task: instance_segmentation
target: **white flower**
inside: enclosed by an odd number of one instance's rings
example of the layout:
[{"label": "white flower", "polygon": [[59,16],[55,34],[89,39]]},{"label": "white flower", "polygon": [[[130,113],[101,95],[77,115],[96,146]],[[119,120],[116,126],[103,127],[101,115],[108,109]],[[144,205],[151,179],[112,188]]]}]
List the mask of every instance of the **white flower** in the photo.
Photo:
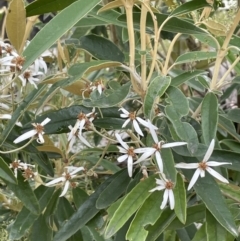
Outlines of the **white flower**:
[{"label": "white flower", "polygon": [[29,167],[34,168],[35,168],[35,165],[28,164],[20,161],[20,160],[15,159],[12,163],[9,164],[9,168],[12,168],[14,172],[15,177],[17,178],[17,171],[18,169],[25,170],[26,173],[26,171]]},{"label": "white flower", "polygon": [[150,190],[149,192],[160,191],[165,189],[163,196],[163,200],[161,205],[160,208],[160,209],[164,209],[169,199],[170,209],[173,210],[175,205],[175,201],[173,191],[172,189],[174,188],[174,183],[167,179],[166,178],[164,174],[165,173],[161,173],[160,175],[161,179],[156,179],[156,183],[158,186]]},{"label": "white flower", "polygon": [[120,110],[124,113],[119,116],[123,118],[128,118],[124,123],[122,126],[123,128],[127,126],[127,124],[131,121],[133,122],[133,126],[135,130],[139,135],[144,136],[141,129],[140,128],[138,122],[144,126],[148,128],[150,128],[150,124],[152,128],[157,129],[159,129],[150,123],[150,121],[148,122],[139,117],[136,117],[136,113],[134,112],[128,112],[126,109],[122,108],[118,109]]},{"label": "white flower", "polygon": [[118,141],[122,146],[123,147],[118,146],[119,152],[125,154],[117,158],[118,162],[122,162],[126,160],[127,160],[128,168],[128,173],[130,177],[132,177],[133,163],[133,159],[136,155],[136,153],[143,153],[145,151],[144,148],[140,148],[136,149],[134,147],[130,147],[122,140],[120,135],[116,133],[115,135]]},{"label": "white flower", "polygon": [[202,161],[198,163],[180,163],[175,165],[175,167],[179,168],[190,169],[195,169],[196,167],[196,170],[189,184],[188,189],[189,190],[191,189],[196,182],[199,176],[201,177],[205,177],[205,171],[209,172],[210,174],[219,180],[225,183],[229,183],[227,179],[226,179],[213,169],[209,167],[212,166],[218,166],[223,165],[230,164],[232,163],[225,162],[221,162],[221,163],[213,161],[208,161],[213,151],[215,143],[215,142],[214,138],[211,142],[209,147]]},{"label": "white flower", "polygon": [[68,138],[69,140],[75,135],[79,128],[79,134],[82,135],[82,130],[86,124],[89,124],[94,120],[95,116],[95,108],[93,108],[91,113],[86,114],[82,112],[77,116],[77,121],[74,126],[70,133]]},{"label": "white flower", "polygon": [[[77,175],[75,174],[85,169],[82,167],[66,167],[66,169],[64,173],[63,172],[62,177],[59,177],[45,184],[45,186],[53,186],[58,183],[64,183],[64,187],[62,192],[60,196],[61,197],[65,195],[66,194],[69,187],[71,183],[70,184],[70,180],[76,177]],[[72,172],[69,172],[70,171]]]},{"label": "white flower", "polygon": [[43,133],[44,135],[44,125],[45,125],[51,121],[51,119],[49,118],[47,118],[39,124],[37,123],[33,123],[32,125],[36,128],[33,130],[31,130],[23,134],[14,140],[15,145],[16,144],[23,141],[36,135],[38,136],[37,142],[41,144],[45,143],[44,142]]},{"label": "white flower", "polygon": [[[73,136],[70,131],[68,139],[69,143],[67,153],[69,153],[72,148],[73,144],[75,143],[77,138],[79,138],[82,143],[91,148],[92,148],[92,147],[85,138],[81,135],[80,134],[78,130],[77,130],[75,134]],[[72,132],[73,128],[71,125],[69,126],[68,127]]]},{"label": "white flower", "polygon": [[[8,114],[0,114],[0,119],[5,119],[10,120],[12,117],[12,115]],[[16,122],[16,125],[22,127],[22,124],[20,122]]]},{"label": "white flower", "polygon": [[146,159],[154,154],[159,168],[160,172],[163,172],[163,164],[160,152],[162,148],[168,148],[178,146],[187,145],[187,143],[186,142],[182,142],[166,143],[165,145],[163,141],[159,141],[156,133],[154,129],[151,125],[150,121],[148,119],[149,125],[149,129],[153,139],[155,143],[153,146],[154,147],[147,147],[142,149],[145,149],[145,153],[134,163],[136,164],[142,161],[146,160]]},{"label": "white flower", "polygon": [[93,92],[96,88],[101,96],[103,89],[104,91],[105,86],[103,85],[102,81],[96,81],[95,83],[91,84],[89,88],[90,88]]},{"label": "white flower", "polygon": [[38,73],[40,69],[43,69],[45,74],[47,73],[47,65],[43,59],[44,58],[41,57],[37,58],[34,62],[35,73]]}]

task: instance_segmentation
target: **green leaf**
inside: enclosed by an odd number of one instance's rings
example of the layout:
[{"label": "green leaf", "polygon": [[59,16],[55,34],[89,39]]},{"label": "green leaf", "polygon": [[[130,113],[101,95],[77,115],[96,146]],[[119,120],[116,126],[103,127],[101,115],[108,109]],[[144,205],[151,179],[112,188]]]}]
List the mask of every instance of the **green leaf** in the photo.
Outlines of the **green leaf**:
[{"label": "green leaf", "polygon": [[144,113],[145,117],[151,120],[153,119],[155,112],[154,114],[154,109],[157,97],[161,97],[164,94],[170,83],[171,79],[170,77],[162,76],[157,76],[157,77],[153,79],[147,89],[146,95],[144,100],[144,104],[143,109],[144,107]]},{"label": "green leaf", "polygon": [[60,199],[59,197],[61,193],[62,190],[60,188],[56,190],[49,201],[49,202],[44,213],[45,218],[48,219],[55,213]]},{"label": "green leaf", "polygon": [[176,181],[176,177],[177,173],[176,171],[175,164],[171,149],[169,148],[162,148],[161,151],[161,155],[163,162],[163,166],[164,172],[166,176],[166,178],[170,180],[175,183]]},{"label": "green leaf", "polygon": [[211,213],[207,209],[206,212],[206,225],[207,241],[220,241],[218,240],[224,241],[228,241],[227,238],[227,230],[222,227],[217,221]]},{"label": "green leaf", "polygon": [[223,195],[239,203],[240,203],[240,187],[236,185],[232,184],[227,184],[219,182],[218,184],[220,188],[222,193],[223,193]]},{"label": "green leaf", "polygon": [[146,237],[147,237],[148,233],[144,227],[145,227],[150,224],[153,225],[161,215],[162,211],[160,208],[161,203],[163,198],[163,192],[155,191],[149,196],[141,207],[136,214],[133,220],[130,225],[129,229],[126,236],[127,240],[132,241],[136,241],[134,240],[141,241],[145,241]]},{"label": "green leaf", "polygon": [[85,0],[78,0],[67,7],[55,16],[49,23],[44,26],[41,30],[33,39],[27,47],[23,53],[23,57],[24,55],[26,59],[22,71],[23,71],[34,62],[34,60],[40,56],[44,51],[48,49],[65,33],[76,23],[95,7],[101,0],[91,0],[87,5]]},{"label": "green leaf", "polygon": [[95,57],[96,58],[102,60],[108,60],[120,62],[124,62],[124,55],[122,52],[114,43],[107,39],[103,37],[95,35],[86,35],[80,38],[80,45],[76,47],[78,47],[85,50]]},{"label": "green leaf", "polygon": [[72,190],[73,198],[75,206],[78,208],[89,198],[88,194],[83,190],[81,188],[77,187],[73,189]]},{"label": "green leaf", "polygon": [[206,227],[206,223],[204,223],[196,233],[192,241],[205,241],[207,240]]},{"label": "green leaf", "polygon": [[240,108],[236,108],[234,109],[230,109],[227,114],[227,118],[233,121],[233,122],[240,123]]},{"label": "green leaf", "polygon": [[69,218],[68,222],[64,223],[64,224],[58,231],[54,237],[53,241],[65,241],[75,233],[81,228],[99,212],[100,210],[96,208],[96,202],[103,190],[115,179],[115,175],[118,175],[118,173],[110,177],[98,187],[98,189],[87,199],[73,215]]},{"label": "green leaf", "polygon": [[[34,222],[38,217],[39,216],[32,213],[25,207],[23,207],[21,211],[20,211],[13,224],[11,224],[9,234],[9,239],[13,240],[17,239],[17,240],[24,236],[24,235],[28,229],[32,226]],[[39,202],[40,210],[41,213],[47,205],[51,198],[54,191],[53,187],[51,188],[43,186],[39,186],[34,192]]]},{"label": "green leaf", "polygon": [[203,75],[208,73],[200,70],[192,70],[194,71],[190,71],[179,74],[177,76],[172,78],[171,82],[171,86],[176,86],[176,87],[184,83],[185,82],[190,80],[200,75]]},{"label": "green leaf", "polygon": [[152,193],[148,192],[155,186],[155,177],[153,174],[152,176],[145,180],[141,182],[130,191],[124,199],[114,214],[107,227],[106,230],[105,234],[106,238],[109,238],[117,232],[125,223],[131,216],[144,202],[150,195]]},{"label": "green leaf", "polygon": [[201,110],[202,124],[203,137],[206,145],[209,145],[213,138],[214,139],[216,136],[218,120],[218,101],[216,96],[211,92],[209,92],[204,98],[202,104]]},{"label": "green leaf", "polygon": [[147,227],[148,235],[146,241],[155,241],[160,235],[160,234],[164,232],[164,231],[174,219],[176,216],[174,212],[168,208],[162,212],[162,213],[160,217],[155,223],[155,224],[151,226],[149,225],[148,229]]},{"label": "green leaf", "polygon": [[179,6],[170,13],[170,16],[174,16],[186,14],[191,12],[194,11],[201,9],[205,7],[209,7],[211,8],[212,6],[208,4],[205,0],[200,0],[196,1],[191,1],[184,3],[183,4]]},{"label": "green leaf", "polygon": [[[232,140],[224,139],[220,141],[222,147],[223,145],[226,146],[232,151],[240,153],[240,143],[234,140]],[[227,149],[225,148],[223,147],[223,149]]]},{"label": "green leaf", "polygon": [[59,11],[65,8],[77,0],[63,0],[65,1],[59,0],[37,0],[39,1],[35,1],[26,6],[27,17],[44,14],[46,13]]},{"label": "green leaf", "polygon": [[217,52],[209,52],[197,51],[193,51],[195,52],[190,52],[183,54],[177,58],[174,64],[174,65],[186,63],[193,62],[201,61],[202,60],[206,60],[211,61],[211,60],[216,58],[217,56]]},{"label": "green leaf", "polygon": [[[164,31],[170,32],[173,33],[195,34],[209,34],[200,28],[189,22],[176,17],[171,17],[164,25],[162,29]],[[158,26],[160,26],[167,20],[168,16],[164,14],[154,13],[154,17],[155,16],[158,23]],[[141,13],[135,13],[134,12],[133,17],[134,24],[138,26],[140,23],[140,19]],[[154,27],[152,16],[148,13],[146,23],[147,27]],[[118,18],[119,21],[123,21],[126,22],[126,15],[124,14]]]},{"label": "green leaf", "polygon": [[[93,17],[85,17],[83,18],[75,24],[75,27],[82,27],[80,28],[87,27],[91,27],[96,26],[107,25],[107,22],[105,21],[100,20]],[[89,13],[90,15],[93,10]],[[96,5],[95,9],[97,7]]]},{"label": "green leaf", "polygon": [[31,233],[29,238],[30,240],[39,241],[51,241],[52,239],[53,230],[51,229],[45,219],[44,215],[41,214],[36,221],[35,221],[31,230]]},{"label": "green leaf", "polygon": [[121,85],[115,81],[110,81],[109,80],[108,85],[110,88],[110,89],[106,94],[106,91],[101,94],[101,95],[96,91],[92,92],[90,96],[90,98],[85,98],[83,101],[83,105],[87,107],[92,107],[107,108],[111,107],[116,106],[126,98],[129,92],[131,84],[130,82],[125,83],[127,84]]},{"label": "green leaf", "polygon": [[45,87],[46,86],[40,86],[39,84],[38,88],[31,91],[28,96],[25,97],[23,102],[21,102],[16,109],[13,114],[11,119],[8,121],[8,125],[6,126],[1,134],[0,141],[0,146],[4,143],[6,139],[12,130],[15,124],[24,114],[25,113],[24,110],[26,110],[30,104],[36,100],[41,94]]},{"label": "green leaf", "polygon": [[17,181],[13,173],[9,167],[9,165],[4,161],[2,157],[0,157],[0,177],[8,182],[12,183],[13,184],[17,184]]},{"label": "green leaf", "polygon": [[28,181],[25,180],[23,176],[22,176],[19,171],[18,176],[18,185],[10,183],[8,183],[8,186],[11,191],[13,191],[16,196],[17,197],[21,200],[23,204],[28,210],[34,214],[38,215],[40,210],[39,208],[39,204],[35,195]]},{"label": "green leaf", "polygon": [[[219,188],[215,180],[207,173],[206,172],[206,176],[203,178],[199,178],[196,183],[195,182],[194,188],[198,196],[199,195],[200,196],[202,200],[205,204],[207,208],[222,226],[227,230],[234,236],[238,236],[238,232],[231,213],[227,206]],[[184,174],[190,179],[189,172],[184,171]]]},{"label": "green leaf", "polygon": [[174,210],[176,215],[180,221],[184,224],[185,224],[186,220],[187,213],[186,212],[186,192],[184,182],[180,174],[178,172],[177,177],[177,179],[176,184],[173,191],[174,191],[175,205]]},{"label": "green leaf", "polygon": [[122,172],[118,172],[119,174],[105,189],[100,195],[96,203],[96,208],[101,209],[105,209],[118,199],[126,189],[131,179],[132,178],[129,178],[127,170],[126,169]]}]

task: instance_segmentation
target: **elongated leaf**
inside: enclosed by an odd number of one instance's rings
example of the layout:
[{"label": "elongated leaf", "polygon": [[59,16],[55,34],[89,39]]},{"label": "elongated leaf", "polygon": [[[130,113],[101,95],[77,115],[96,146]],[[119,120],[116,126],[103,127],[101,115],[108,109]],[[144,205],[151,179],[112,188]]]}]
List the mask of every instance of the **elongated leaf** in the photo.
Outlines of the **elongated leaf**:
[{"label": "elongated leaf", "polygon": [[65,8],[77,0],[63,0],[65,1],[59,0],[39,0],[31,3],[26,7],[27,17],[43,14],[51,12],[56,12],[61,10]]},{"label": "elongated leaf", "polygon": [[83,18],[78,22],[75,24],[75,27],[89,27],[96,26],[104,25],[108,24],[104,21],[97,19],[93,17],[85,17]]},{"label": "elongated leaf", "polygon": [[204,223],[196,233],[192,241],[205,241],[207,240],[206,227],[206,223]]},{"label": "elongated leaf", "polygon": [[215,138],[217,129],[218,117],[218,102],[216,96],[211,92],[204,97],[201,110],[202,124],[203,137],[206,145],[209,145],[213,138],[214,139]]},{"label": "elongated leaf", "polygon": [[[208,34],[200,28],[189,22],[176,17],[172,17],[165,23],[162,29],[162,30],[175,33],[195,34]],[[155,16],[159,27],[168,17],[168,15],[156,13],[154,13]],[[140,13],[135,13],[134,12],[133,17],[134,24],[139,25],[140,21]],[[148,13],[147,18],[146,24],[148,27],[152,27],[154,26],[151,15],[149,14]],[[126,22],[126,15],[121,15],[118,19],[119,21],[123,21]]]},{"label": "elongated leaf", "polygon": [[124,199],[114,214],[107,227],[105,234],[106,237],[109,238],[117,232],[131,216],[144,202],[150,195],[151,193],[148,191],[151,189],[155,186],[155,182],[154,175],[152,175],[152,176],[145,180],[141,182],[135,187],[131,190],[131,191]]},{"label": "elongated leaf", "polygon": [[162,211],[160,208],[161,203],[163,198],[163,193],[158,191],[156,191],[149,196],[141,207],[136,214],[133,220],[130,225],[129,229],[127,233],[126,238],[131,241],[137,240],[138,241],[145,241],[146,237],[147,237],[148,233],[144,227],[148,225],[149,224],[153,225],[161,215]]},{"label": "elongated leaf", "polygon": [[219,182],[218,184],[221,190],[225,197],[226,195],[227,197],[232,199],[239,203],[240,203],[240,187],[236,185],[232,184],[228,184],[222,183]]},{"label": "elongated leaf", "polygon": [[12,183],[13,184],[17,184],[17,181],[13,173],[10,169],[6,162],[4,161],[2,157],[0,157],[0,177],[8,182]]},{"label": "elongated leaf", "polygon": [[87,35],[80,38],[80,43],[79,47],[87,51],[92,55],[98,59],[103,60],[108,60],[120,62],[124,62],[124,55],[118,47],[113,43],[109,40],[100,36],[94,35]]},{"label": "elongated leaf", "polygon": [[235,108],[237,109],[232,109],[228,111],[227,115],[228,119],[232,120],[233,122],[240,123],[240,108]]},{"label": "elongated leaf", "polygon": [[24,111],[23,110],[27,109],[30,104],[37,99],[44,89],[46,87],[42,86],[39,86],[38,89],[32,90],[27,97],[25,97],[24,101],[20,104],[19,104],[17,108],[14,112],[11,119],[8,121],[8,125],[5,128],[1,134],[0,141],[0,146],[2,145],[10,133],[18,119],[22,117],[24,115]]},{"label": "elongated leaf", "polygon": [[181,5],[175,9],[170,13],[170,16],[175,16],[189,13],[196,10],[201,9],[205,7],[209,7],[211,8],[212,6],[208,4],[205,0],[198,0],[197,2],[195,1],[190,1],[185,3]]},{"label": "elongated leaf", "polygon": [[83,105],[87,107],[92,107],[107,108],[111,107],[116,106],[126,98],[128,94],[130,89],[131,83],[129,82],[121,86],[118,82],[114,81],[110,81],[109,80],[108,85],[110,88],[110,90],[103,92],[100,96],[99,93],[96,91],[92,92],[90,96],[90,98],[87,98],[83,100]]},{"label": "elongated leaf", "polygon": [[150,226],[150,224],[148,228],[147,227],[148,233],[148,235],[146,241],[155,241],[165,229],[166,229],[176,216],[174,212],[168,208],[169,209],[165,209],[159,219],[156,221],[154,225]]},{"label": "elongated leaf", "polygon": [[168,179],[175,183],[176,181],[176,177],[177,173],[176,171],[174,159],[170,148],[162,148],[161,151],[161,156],[163,160],[163,166],[164,172],[167,178]]},{"label": "elongated leaf", "polygon": [[96,202],[102,192],[115,178],[118,173],[109,178],[103,183],[99,186],[97,190],[89,197],[71,217],[68,221],[68,222],[63,225],[58,231],[54,237],[53,241],[65,241],[75,233],[81,228],[99,212],[99,209],[96,208]]},{"label": "elongated leaf", "polygon": [[171,80],[170,77],[162,76],[157,76],[157,77],[153,79],[148,87],[146,95],[144,101],[144,115],[151,120],[153,119],[154,115],[154,109],[155,105],[154,104],[156,100],[157,97],[161,97],[169,86]]},{"label": "elongated leaf", "polygon": [[128,175],[128,173],[126,170],[123,172],[119,172],[119,174],[105,189],[100,195],[96,203],[96,208],[101,209],[107,208],[110,205],[117,200],[117,199],[126,189],[131,179]]},{"label": "elongated leaf", "polygon": [[191,79],[200,75],[207,74],[207,72],[204,72],[199,70],[195,70],[193,71],[185,72],[176,76],[177,77],[172,78],[171,82],[171,86],[178,86],[187,81]]},{"label": "elongated leaf", "polygon": [[222,227],[217,221],[211,213],[207,209],[206,212],[206,226],[207,240],[210,241],[217,241],[221,240],[223,241],[227,241],[227,230]]},{"label": "elongated leaf", "polygon": [[174,64],[174,65],[186,63],[199,61],[204,60],[208,60],[215,59],[217,56],[217,52],[209,52],[197,51],[193,51],[195,52],[190,52],[183,54],[177,58]]},{"label": "elongated leaf", "polygon": [[30,43],[23,53],[26,58],[26,61],[23,67],[24,71],[28,66],[32,64],[34,60],[42,54],[45,50],[50,48],[61,36],[90,11],[101,1],[99,0],[91,0],[87,5],[85,0],[78,0],[66,8],[62,11],[47,24],[46,24]]},{"label": "elongated leaf", "polygon": [[[240,143],[234,140],[224,139],[226,140],[222,140],[221,142],[221,146],[227,146],[231,151],[238,152],[240,153]],[[222,148],[225,149],[227,148]]]},{"label": "elongated leaf", "polygon": [[18,175],[18,185],[10,183],[8,183],[8,186],[10,190],[14,192],[14,193],[22,202],[27,209],[34,214],[38,215],[40,210],[39,209],[39,204],[37,199],[35,195],[30,186],[28,180],[27,182],[19,172]]},{"label": "elongated leaf", "polygon": [[174,210],[176,215],[180,221],[184,224],[185,224],[187,215],[186,210],[186,203],[187,205],[186,198],[186,192],[184,182],[180,174],[178,172],[177,177],[177,179],[176,184],[174,190],[175,205]]},{"label": "elongated leaf", "polygon": [[[196,192],[201,198],[202,200],[205,204],[207,208],[221,225],[229,232],[236,237],[238,234],[237,228],[235,224],[232,216],[227,206],[219,188],[215,180],[207,173],[207,175],[203,178],[199,178],[196,183],[195,182],[194,188]],[[189,172],[184,171],[184,174],[190,179]]]},{"label": "elongated leaf", "polygon": [[23,0],[12,0],[9,4],[9,6],[6,21],[6,31],[9,39],[11,43],[19,53],[22,44],[26,26],[26,13]]}]

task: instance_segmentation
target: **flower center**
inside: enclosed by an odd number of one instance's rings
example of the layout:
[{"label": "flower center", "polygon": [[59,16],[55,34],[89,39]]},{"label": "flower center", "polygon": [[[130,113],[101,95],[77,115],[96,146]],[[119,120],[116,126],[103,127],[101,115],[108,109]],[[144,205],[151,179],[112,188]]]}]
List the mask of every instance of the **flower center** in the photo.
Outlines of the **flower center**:
[{"label": "flower center", "polygon": [[85,114],[81,112],[77,117],[79,120],[82,120],[86,118],[86,115]]},{"label": "flower center", "polygon": [[168,189],[173,189],[174,185],[174,183],[170,181],[168,181],[167,183],[166,181],[165,188]]},{"label": "flower center", "polygon": [[15,161],[14,160],[11,164],[11,165],[13,169],[17,169],[19,166],[19,162]]},{"label": "flower center", "polygon": [[65,173],[65,176],[66,180],[70,180],[71,179],[71,175],[69,173]]},{"label": "flower center", "polygon": [[42,125],[38,124],[37,125],[36,123],[35,128],[38,134],[43,132],[44,128]]},{"label": "flower center", "polygon": [[206,170],[206,169],[208,166],[206,162],[201,162],[198,164],[200,169],[205,170]]},{"label": "flower center", "polygon": [[128,152],[127,150],[128,155],[134,157],[135,155],[134,151],[134,147],[129,147]]},{"label": "flower center", "polygon": [[34,177],[34,173],[33,173],[32,169],[28,168],[26,168],[23,175],[25,178],[25,179],[29,179]]},{"label": "flower center", "polygon": [[129,117],[131,120],[135,120],[136,116],[135,117],[135,112],[131,112],[129,113]]},{"label": "flower center", "polygon": [[16,64],[16,66],[23,66],[23,65],[25,61],[26,60],[22,57],[20,56],[16,56],[18,57],[13,58],[11,62],[14,64]]},{"label": "flower center", "polygon": [[25,71],[23,75],[24,79],[28,80],[31,76],[31,72],[30,71],[26,71],[26,73]]}]

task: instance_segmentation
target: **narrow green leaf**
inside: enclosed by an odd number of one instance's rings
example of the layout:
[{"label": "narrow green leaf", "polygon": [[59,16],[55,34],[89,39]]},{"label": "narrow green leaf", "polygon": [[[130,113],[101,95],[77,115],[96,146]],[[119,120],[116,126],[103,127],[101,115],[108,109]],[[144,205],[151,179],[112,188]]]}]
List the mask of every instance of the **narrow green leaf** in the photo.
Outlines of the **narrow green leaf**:
[{"label": "narrow green leaf", "polygon": [[129,229],[126,236],[127,240],[132,241],[136,241],[134,240],[141,241],[145,241],[146,237],[147,237],[148,233],[144,227],[145,227],[150,224],[153,225],[161,215],[162,211],[160,208],[161,203],[163,198],[163,192],[155,191],[157,192],[154,192],[149,196],[141,207],[136,214],[133,220],[130,225]]},{"label": "narrow green leaf", "polygon": [[212,6],[208,4],[205,0],[199,0],[197,1],[190,1],[185,3],[181,5],[175,9],[170,13],[170,16],[175,16],[189,13],[193,11],[195,11],[199,9],[201,9],[205,7],[209,7],[211,8]]},{"label": "narrow green leaf", "polygon": [[97,190],[83,203],[80,207],[70,218],[58,231],[54,237],[53,241],[65,241],[80,229],[100,211],[95,207],[97,199],[99,198],[99,196],[106,187],[115,179],[115,175],[119,174],[117,173],[109,178],[103,183],[99,186]]},{"label": "narrow green leaf", "polygon": [[[225,139],[221,140],[221,147],[224,146],[226,146],[232,151],[240,153],[240,143],[237,141],[229,139]],[[227,149],[225,148],[223,147],[223,149]]]},{"label": "narrow green leaf", "polygon": [[171,82],[171,86],[178,86],[189,80],[194,78],[200,75],[203,75],[208,73],[200,70],[193,70],[195,71],[190,71],[179,74],[175,77],[172,78]]},{"label": "narrow green leaf", "polygon": [[39,15],[51,12],[56,12],[61,10],[65,8],[77,0],[63,0],[65,1],[59,0],[39,0],[31,3],[26,7],[27,17],[33,16],[35,15]]},{"label": "narrow green leaf", "polygon": [[211,92],[209,92],[204,98],[202,103],[201,112],[202,125],[203,137],[206,145],[209,145],[213,138],[214,139],[215,138],[217,129],[218,119],[218,101],[216,96]]},{"label": "narrow green leaf", "polygon": [[9,165],[4,161],[2,157],[0,157],[0,177],[4,180],[13,184],[17,184],[17,181],[13,173],[9,167]]},{"label": "narrow green leaf", "polygon": [[220,188],[222,193],[223,193],[223,195],[239,203],[240,203],[240,187],[236,185],[232,184],[227,184],[219,182],[218,184]]},{"label": "narrow green leaf", "polygon": [[35,59],[41,55],[44,51],[48,49],[65,33],[76,23],[95,7],[101,0],[91,0],[87,5],[85,0],[78,0],[67,7],[59,13],[49,23],[44,26],[41,30],[34,38],[27,47],[23,53],[23,56],[25,56],[26,60],[24,65],[22,71],[32,64]]},{"label": "narrow green leaf", "polygon": [[193,51],[195,52],[190,52],[183,54],[177,58],[174,64],[174,65],[186,63],[193,62],[201,61],[202,60],[206,60],[211,61],[211,60],[216,58],[217,56],[217,52],[209,52],[197,51]]},{"label": "narrow green leaf", "polygon": [[206,223],[204,223],[196,233],[192,241],[205,241],[207,240],[206,227]]},{"label": "narrow green leaf", "polygon": [[[75,24],[75,27],[88,27],[99,26],[108,24],[105,22],[107,21],[104,21],[97,19],[93,17],[85,17],[83,18]],[[91,12],[88,14],[91,14],[92,10]]]},{"label": "narrow green leaf", "polygon": [[124,55],[122,52],[114,43],[107,39],[103,37],[95,35],[86,35],[80,38],[80,45],[76,47],[80,47],[88,52],[96,58],[102,60],[108,60],[120,62],[124,62]]},{"label": "narrow green leaf", "polygon": [[107,227],[105,234],[106,238],[109,238],[117,232],[131,216],[144,202],[150,195],[152,193],[148,192],[155,186],[155,177],[153,174],[152,176],[145,180],[141,182],[130,191],[124,199],[114,214]]},{"label": "narrow green leaf", "polygon": [[177,177],[177,179],[175,187],[173,191],[174,191],[175,205],[174,210],[176,215],[180,221],[184,224],[185,224],[187,215],[186,210],[186,203],[187,205],[186,196],[186,192],[184,182],[180,174],[178,172]]},{"label": "narrow green leaf", "polygon": [[49,201],[49,202],[44,213],[45,218],[48,219],[54,214],[57,208],[59,201],[59,195],[61,194],[61,190],[60,188],[56,190]]},{"label": "narrow green leaf", "polygon": [[29,182],[24,179],[24,178],[19,171],[17,181],[18,179],[18,185],[10,183],[8,183],[8,186],[11,191],[13,191],[16,196],[22,201],[24,205],[28,210],[34,214],[38,215],[40,210],[39,208],[39,204],[35,195],[31,187],[30,186]]},{"label": "narrow green leaf", "polygon": [[40,86],[39,84],[38,88],[31,91],[28,96],[25,97],[24,101],[19,104],[17,108],[14,112],[11,119],[8,122],[8,124],[5,128],[1,134],[0,141],[0,146],[2,145],[10,133],[13,128],[15,124],[24,114],[24,110],[26,110],[30,104],[36,100],[41,94],[45,87],[46,86]]},{"label": "narrow green leaf", "polygon": [[169,148],[162,148],[161,151],[161,155],[163,162],[163,166],[164,172],[167,178],[168,179],[175,183],[176,181],[177,172],[176,171],[175,164],[171,149]]},{"label": "narrow green leaf", "polygon": [[96,203],[96,208],[101,209],[105,209],[118,199],[118,197],[122,195],[122,194],[126,189],[131,179],[132,178],[129,178],[127,170],[126,170],[122,172],[119,172],[119,174],[105,189],[100,195]]},{"label": "narrow green leaf", "polygon": [[219,240],[223,241],[227,241],[227,230],[222,227],[217,221],[213,215],[207,209],[206,211],[206,225],[207,241],[219,241]]},{"label": "narrow green leaf", "polygon": [[155,241],[160,235],[160,234],[164,232],[164,231],[174,219],[176,216],[174,212],[168,208],[163,211],[160,217],[155,223],[155,224],[151,226],[149,225],[148,229],[147,227],[148,235],[146,241]]},{"label": "narrow green leaf", "polygon": [[240,108],[236,108],[234,109],[230,109],[227,114],[228,119],[232,120],[233,122],[240,123]]},{"label": "narrow green leaf", "polygon": [[110,81],[109,80],[108,85],[110,88],[106,93],[106,91],[101,94],[101,95],[96,91],[92,92],[90,96],[90,98],[85,98],[83,101],[83,105],[87,107],[92,107],[107,108],[111,107],[116,106],[126,98],[129,92],[131,84],[130,82],[125,83],[127,84],[121,85],[115,81]]},{"label": "narrow green leaf", "polygon": [[144,107],[143,105],[144,111],[144,115],[151,120],[153,119],[154,115],[154,110],[155,104],[154,106],[157,97],[161,97],[164,93],[168,87],[170,83],[171,79],[170,77],[162,76],[157,76],[157,77],[153,79],[148,87],[144,101]]},{"label": "narrow green leaf", "polygon": [[89,198],[88,194],[83,190],[81,188],[77,187],[73,189],[72,190],[73,198],[75,206],[78,208]]}]

